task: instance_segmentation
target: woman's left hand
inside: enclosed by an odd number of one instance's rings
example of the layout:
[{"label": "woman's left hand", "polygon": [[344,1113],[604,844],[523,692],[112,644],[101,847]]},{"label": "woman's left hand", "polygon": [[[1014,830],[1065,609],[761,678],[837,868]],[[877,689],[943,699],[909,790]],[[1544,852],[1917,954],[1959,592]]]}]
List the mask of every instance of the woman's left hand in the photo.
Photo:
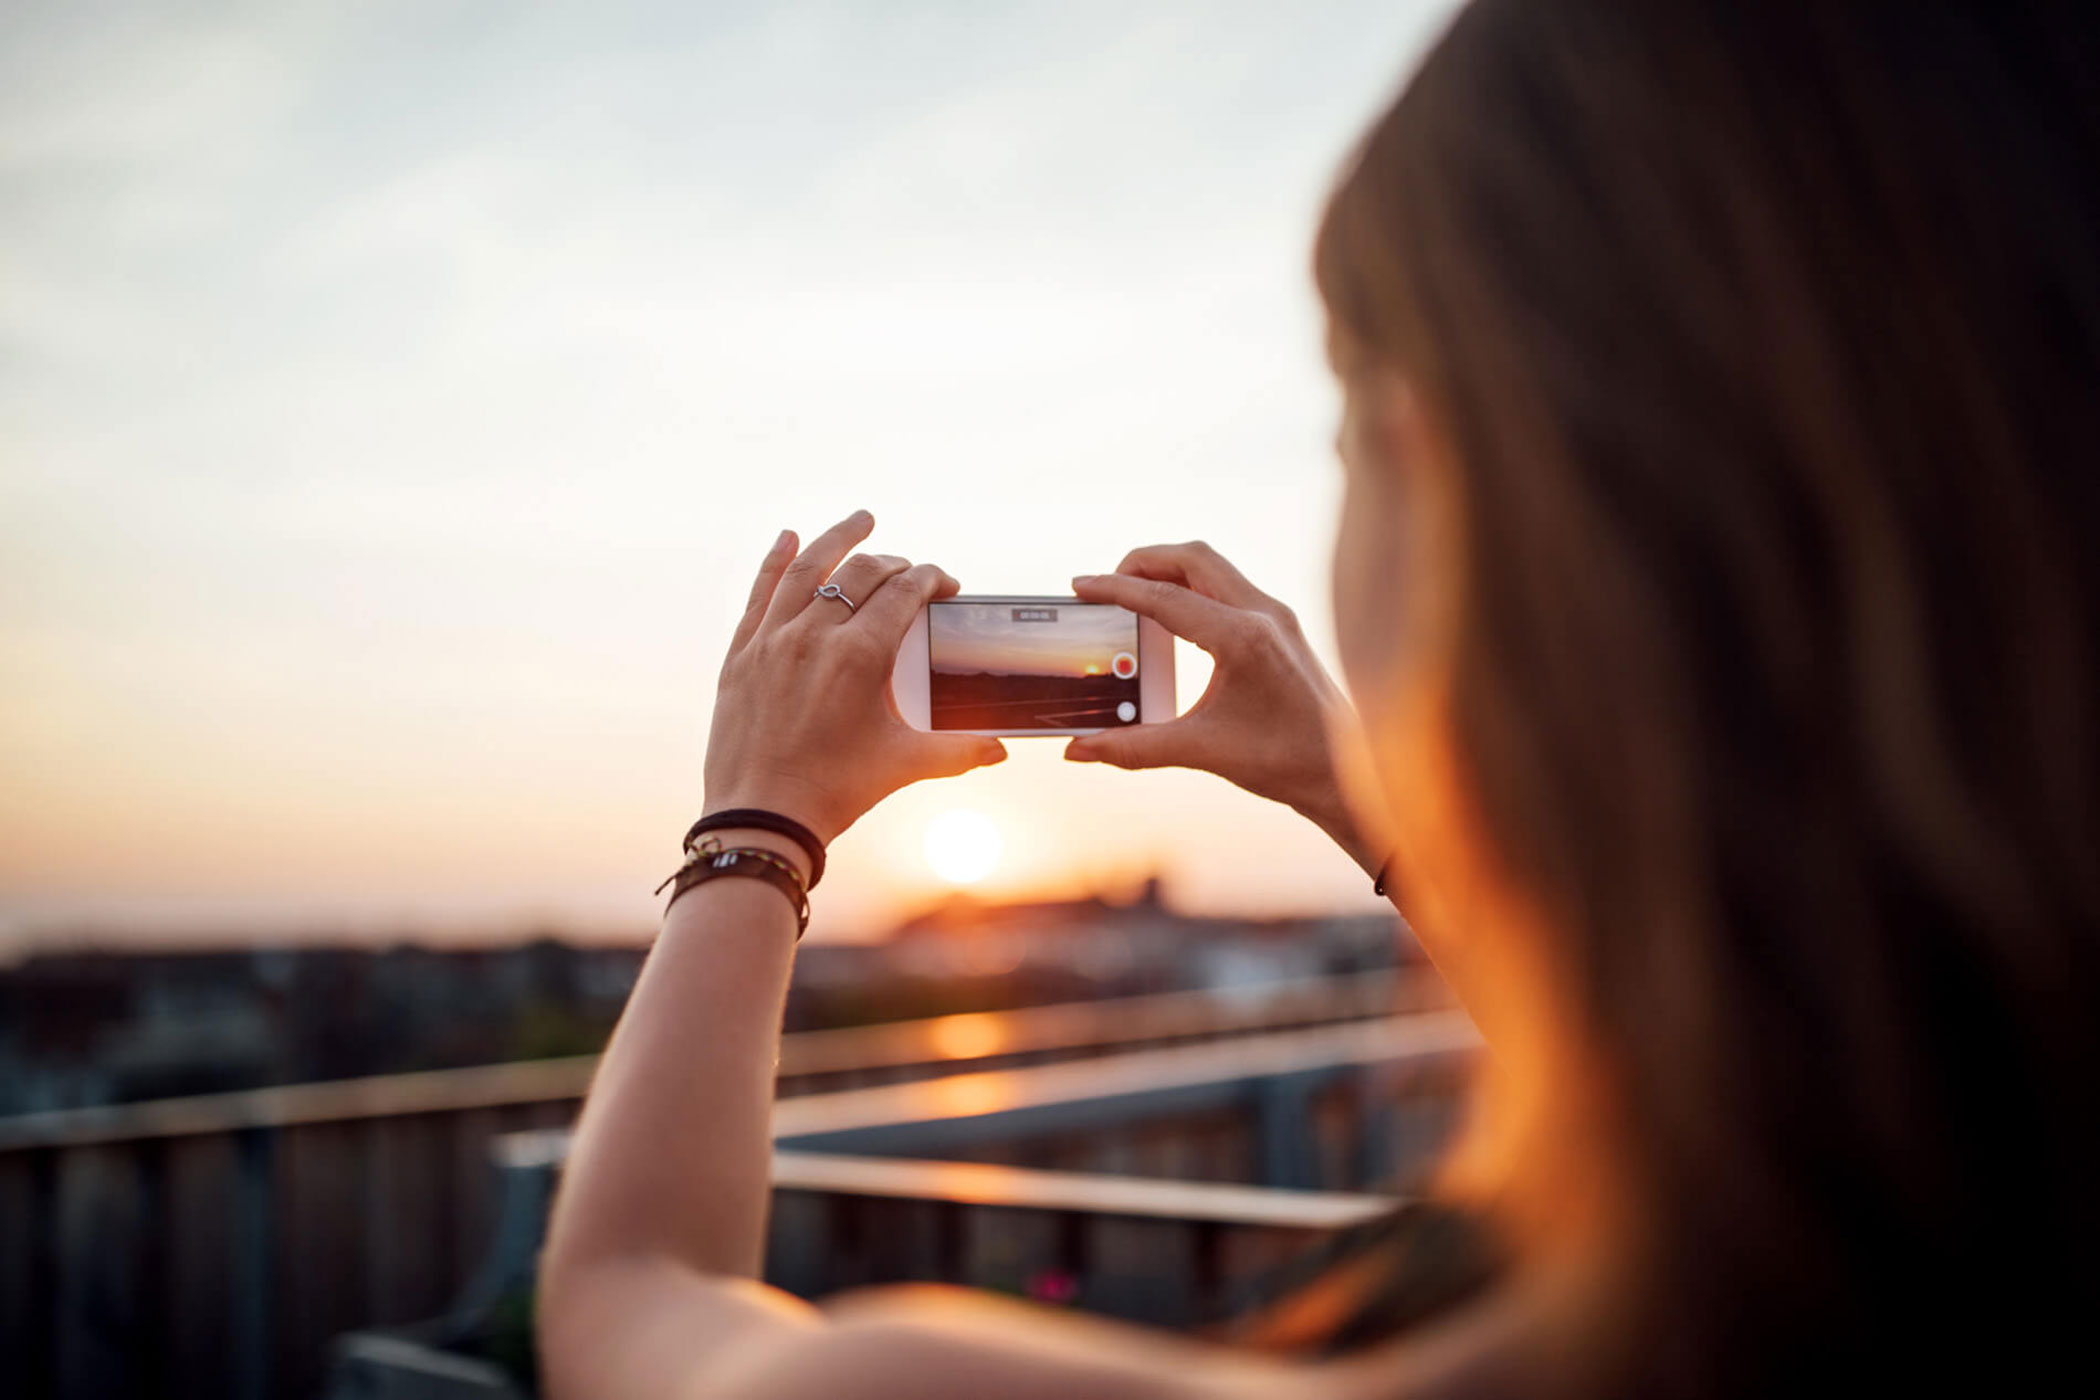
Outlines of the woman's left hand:
[{"label": "woman's left hand", "polygon": [[[807,826],[827,844],[880,799],[915,780],[954,775],[1007,757],[1003,744],[989,737],[919,731],[904,723],[889,690],[896,653],[919,610],[931,599],[954,595],[959,584],[939,568],[888,555],[846,554],[872,531],[874,517],[861,510],[820,535],[797,556],[793,531],[783,531],[761,566],[722,669],[705,762],[705,813],[746,806],[777,811]],[[856,606],[815,594],[828,581]]]}]

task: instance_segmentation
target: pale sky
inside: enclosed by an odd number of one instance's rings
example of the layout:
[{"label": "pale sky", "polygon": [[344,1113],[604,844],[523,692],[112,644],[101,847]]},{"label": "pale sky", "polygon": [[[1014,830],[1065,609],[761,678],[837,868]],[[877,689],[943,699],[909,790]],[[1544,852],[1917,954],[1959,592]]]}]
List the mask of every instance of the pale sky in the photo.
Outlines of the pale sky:
[{"label": "pale sky", "polygon": [[[1321,196],[1349,146],[1451,10],[1450,3],[782,3],[536,6],[503,0],[232,4],[10,0],[0,15],[0,957],[84,918],[167,941],[190,929],[241,939],[495,930],[538,919],[583,936],[645,933],[694,814],[715,671],[753,567],[779,528],[812,533],[859,505],[878,515],[873,547],[939,562],[975,593],[1057,593],[1141,543],[1205,537],[1303,612],[1329,658],[1326,564],[1339,483],[1307,250]],[[1013,741],[1013,762],[893,797],[837,842],[810,937],[866,937],[935,892],[920,837],[939,811],[973,806],[1000,824],[1007,854],[986,895],[1065,894],[1160,869],[1184,906],[1256,912],[1374,908],[1366,879],[1303,821],[1207,776],[1062,764],[1056,741]],[[1205,671],[1184,647],[1182,705],[1198,695]]]}]

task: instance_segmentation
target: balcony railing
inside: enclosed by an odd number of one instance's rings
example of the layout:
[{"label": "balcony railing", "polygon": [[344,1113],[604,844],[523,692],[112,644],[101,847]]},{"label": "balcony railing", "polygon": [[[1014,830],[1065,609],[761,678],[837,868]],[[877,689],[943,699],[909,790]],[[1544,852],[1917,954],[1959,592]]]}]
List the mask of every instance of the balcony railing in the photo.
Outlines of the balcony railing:
[{"label": "balcony railing", "polygon": [[[498,1208],[491,1144],[510,1133],[558,1130],[570,1121],[596,1062],[582,1059],[397,1076],[0,1120],[0,1371],[26,1395],[312,1393],[329,1339],[345,1330],[442,1316],[489,1260]],[[1169,1058],[1208,1043],[1318,1033],[1437,1001],[1433,978],[1401,972],[1239,990],[1229,996],[1178,994],[796,1035],[783,1039],[779,1122],[828,1152],[957,1156],[1078,1170],[1305,1183],[1358,1177],[1365,1163],[1294,1160],[1277,1135],[1234,1125],[1247,1106],[1213,1087],[1168,1085],[1170,1060],[1151,1059],[1151,1086],[1126,1077],[1105,1098],[1149,1103],[1148,1115],[1089,1142],[1088,1115],[1054,1105],[1056,1077],[1080,1060]],[[1439,1108],[1410,1108],[1403,1093],[1395,1120],[1433,1134]],[[903,1130],[916,1099],[959,1110]],[[1286,1102],[1269,1114],[1335,1115],[1357,1110]],[[998,1131],[940,1139],[974,1116]],[[858,1081],[863,1087],[810,1096],[808,1090]],[[1128,1056],[1131,1044],[1168,1047]]]},{"label": "balcony railing", "polygon": [[[1421,1168],[1442,1144],[1477,1034],[1459,1013],[1444,1011],[1014,1070],[973,1073],[792,1099],[777,1104],[766,1279],[808,1299],[875,1282],[936,1281],[1049,1298],[1128,1320],[1176,1328],[1223,1317],[1266,1272],[1326,1233],[1389,1207],[1388,1188]],[[392,1338],[353,1338],[339,1348],[338,1395],[412,1394],[397,1343],[419,1339],[449,1356],[477,1352],[527,1356],[531,1288],[549,1201],[571,1138],[562,1130],[511,1134],[496,1145],[507,1192],[503,1223],[484,1271],[449,1315]],[[1060,1164],[1056,1170],[993,1164],[1018,1161]]]},{"label": "balcony railing", "polygon": [[[1157,1325],[1176,1326],[1233,1312],[1236,1295],[1330,1232],[1371,1219],[1395,1204],[1390,1197],[1359,1193],[1313,1192],[963,1163],[776,1150],[766,1277],[812,1299],[856,1286],[909,1281],[950,1283],[1024,1296]],[[391,1333],[355,1333],[337,1342],[329,1400],[392,1400],[396,1398],[529,1396],[531,1268],[557,1165],[547,1153],[561,1135],[526,1134],[498,1143],[511,1189],[495,1267],[448,1316]]]}]

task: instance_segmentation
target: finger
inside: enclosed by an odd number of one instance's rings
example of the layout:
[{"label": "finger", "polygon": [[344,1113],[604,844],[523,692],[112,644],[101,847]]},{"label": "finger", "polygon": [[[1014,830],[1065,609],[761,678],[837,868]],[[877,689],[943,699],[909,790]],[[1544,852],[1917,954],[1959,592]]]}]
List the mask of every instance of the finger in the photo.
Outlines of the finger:
[{"label": "finger", "polygon": [[858,614],[860,625],[868,629],[892,650],[900,646],[919,610],[936,596],[951,596],[958,588],[956,581],[935,565],[921,562],[892,576],[861,606]]},{"label": "finger", "polygon": [[816,588],[828,578],[853,547],[868,536],[874,525],[872,513],[861,509],[831,527],[809,544],[785,570],[760,624],[761,630],[776,628],[798,614],[813,601]]},{"label": "finger", "polygon": [[729,649],[732,655],[741,650],[755,632],[794,553],[796,537],[792,530],[783,530],[763,559],[749,595],[746,608],[733,634]]},{"label": "finger", "polygon": [[1075,577],[1072,582],[1075,593],[1084,601],[1114,603],[1159,623],[1172,632],[1213,653],[1230,642],[1248,620],[1245,612],[1178,584],[1118,573]]},{"label": "finger", "polygon": [[1009,753],[998,739],[986,736],[951,734],[924,734],[918,746],[918,769],[922,777],[944,777],[958,775],[976,768],[1004,761]]},{"label": "finger", "polygon": [[1117,572],[1168,581],[1182,582],[1200,592],[1234,606],[1253,607],[1273,600],[1250,582],[1239,569],[1205,541],[1191,541],[1187,543],[1146,546],[1131,550],[1118,566]]},{"label": "finger", "polygon": [[1078,762],[1103,762],[1127,769],[1143,769],[1174,766],[1199,766],[1192,762],[1196,752],[1191,721],[1183,718],[1156,724],[1148,724],[1106,731],[1072,740],[1062,754],[1066,760]]},{"label": "finger", "polygon": [[842,595],[856,606],[850,611],[842,606],[827,606],[822,614],[812,613],[811,617],[828,624],[838,624],[853,620],[861,607],[876,593],[887,580],[910,566],[910,561],[898,556],[855,553],[832,573],[828,582],[837,585]]}]

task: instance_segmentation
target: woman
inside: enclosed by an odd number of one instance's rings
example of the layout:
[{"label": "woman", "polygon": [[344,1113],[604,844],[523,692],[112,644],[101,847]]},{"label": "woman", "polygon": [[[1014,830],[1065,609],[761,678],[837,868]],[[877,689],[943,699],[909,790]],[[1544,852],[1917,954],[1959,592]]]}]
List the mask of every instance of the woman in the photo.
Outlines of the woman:
[{"label": "woman", "polygon": [[[1411,919],[1492,1047],[1475,1118],[1437,1194],[1501,1241],[1502,1265],[1479,1288],[1391,1336],[1364,1325],[1363,1301],[1422,1262],[1403,1240],[1318,1280],[1231,1345],[1167,1336],[946,1289],[875,1289],[811,1307],[755,1283],[767,1189],[767,1109],[795,915],[756,879],[713,879],[677,899],[586,1108],[545,1264],[541,1346],[556,1396],[1115,1397],[1901,1393],[1925,1384],[2002,1388],[2076,1362],[2100,1277],[2100,731],[2100,554],[2100,45],[2073,3],[1725,3],[1721,0],[1481,0],[1467,9],[1357,153],[1324,218],[1315,260],[1345,404],[1339,447],[1348,486],[1333,571],[1336,626],[1362,743],[1284,609],[1200,545],[1143,551],[1076,591],[1151,615],[1218,656],[1212,690],[1178,722],[1074,742],[1070,757],[1203,767],[1305,810],[1370,866],[1393,848]],[[850,552],[872,525],[865,514],[768,557],[725,666],[706,772],[709,808],[772,808],[829,837],[901,783],[999,759],[996,741],[907,731],[881,702],[889,650],[918,606],[956,586],[935,567]],[[753,830],[721,837],[767,848],[808,877],[797,843]],[[859,609],[811,596],[830,579]]]}]

